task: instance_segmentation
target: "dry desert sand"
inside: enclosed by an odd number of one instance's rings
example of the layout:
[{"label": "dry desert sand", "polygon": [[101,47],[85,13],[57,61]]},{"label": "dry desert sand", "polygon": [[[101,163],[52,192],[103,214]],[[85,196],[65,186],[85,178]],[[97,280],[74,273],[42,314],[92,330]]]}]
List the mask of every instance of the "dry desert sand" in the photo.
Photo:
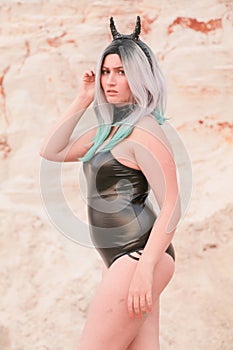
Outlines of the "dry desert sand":
[{"label": "dry desert sand", "polygon": [[[232,198],[233,92],[233,29],[233,0],[122,1],[30,0],[2,0],[0,6],[0,150],[1,154],[0,236],[0,350],[66,350],[76,349],[79,336],[84,323],[88,306],[100,281],[102,263],[94,250],[75,243],[59,231],[47,213],[41,197],[40,177],[42,164],[39,154],[40,145],[52,124],[59,118],[75,97],[82,72],[94,66],[100,52],[109,41],[108,19],[112,14],[116,19],[120,31],[127,32],[131,29],[137,14],[142,17],[143,26],[141,38],[149,44],[157,55],[168,82],[168,101],[167,116],[171,117],[171,123],[178,132],[188,151],[193,170],[192,194],[186,215],[179,227],[174,240],[177,258],[175,277],[163,294],[161,302],[161,350],[231,350],[233,342],[232,323],[233,319],[232,234],[233,203]],[[63,188],[67,202],[74,213],[84,222],[87,216],[78,175],[81,164],[65,164],[63,168]],[[57,202],[53,186],[58,170],[46,164],[51,201]],[[55,209],[62,210],[57,203]]]}]

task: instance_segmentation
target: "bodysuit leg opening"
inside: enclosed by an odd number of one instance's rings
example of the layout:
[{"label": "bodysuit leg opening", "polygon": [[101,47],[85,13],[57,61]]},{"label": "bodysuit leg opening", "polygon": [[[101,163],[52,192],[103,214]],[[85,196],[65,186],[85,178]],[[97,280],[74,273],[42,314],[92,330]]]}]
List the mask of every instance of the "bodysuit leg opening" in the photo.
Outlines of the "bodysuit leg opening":
[{"label": "bodysuit leg opening", "polygon": [[[142,250],[138,250],[128,253],[127,254],[129,257],[135,260],[139,261],[140,257],[142,254]],[[136,256],[134,255],[137,254]]]},{"label": "bodysuit leg opening", "polygon": [[[139,250],[136,250],[126,254],[128,255],[128,256],[133,259],[139,261],[142,254],[143,249]],[[175,254],[174,249],[172,245],[171,244],[165,252],[166,253],[172,257],[175,262]]]}]

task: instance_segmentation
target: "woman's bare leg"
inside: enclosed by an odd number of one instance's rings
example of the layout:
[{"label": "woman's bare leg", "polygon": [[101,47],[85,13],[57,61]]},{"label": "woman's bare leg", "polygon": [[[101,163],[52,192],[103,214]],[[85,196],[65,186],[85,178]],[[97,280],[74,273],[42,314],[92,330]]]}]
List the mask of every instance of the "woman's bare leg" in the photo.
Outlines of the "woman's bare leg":
[{"label": "woman's bare leg", "polygon": [[[98,289],[95,297],[90,307],[87,319],[81,338],[78,350],[122,350],[131,349],[129,350],[139,349],[143,341],[145,341],[144,336],[149,337],[148,344],[154,343],[153,338],[157,335],[158,313],[159,308],[157,306],[160,294],[169,281],[174,271],[174,264],[171,258],[165,253],[155,269],[153,296],[154,304],[154,311],[146,317],[133,319],[129,318],[127,307],[127,300],[130,283],[137,264],[137,262],[126,255],[116,260],[104,274],[103,280]],[[147,348],[143,342],[143,348]],[[153,346],[153,350],[158,350],[157,349]],[[148,348],[148,350],[152,349],[152,347]]]},{"label": "woman's bare leg", "polygon": [[169,255],[165,253],[163,259],[165,261],[161,261],[161,265],[155,269],[154,286],[154,296],[153,311],[145,317],[145,321],[140,328],[138,333],[130,345],[126,350],[139,350],[143,349],[150,350],[160,350],[159,339],[159,326],[160,304],[160,295],[163,290],[171,279],[174,273],[174,261]]},{"label": "woman's bare leg", "polygon": [[129,346],[128,345],[127,350],[139,350],[143,349],[150,350],[158,350],[160,349],[159,340],[159,314],[160,310],[159,307],[160,302],[159,297],[154,304],[152,313],[147,316],[145,321],[141,327],[140,328],[136,336]]}]

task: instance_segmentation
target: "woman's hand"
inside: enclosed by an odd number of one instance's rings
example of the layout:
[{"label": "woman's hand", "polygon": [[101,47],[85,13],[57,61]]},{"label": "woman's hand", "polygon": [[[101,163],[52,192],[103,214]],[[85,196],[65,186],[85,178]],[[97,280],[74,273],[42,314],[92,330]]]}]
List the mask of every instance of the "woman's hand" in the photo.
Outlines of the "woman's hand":
[{"label": "woman's hand", "polygon": [[95,82],[95,74],[93,70],[88,70],[90,71],[87,71],[83,74],[82,81],[79,94],[85,98],[85,99],[89,99],[92,102],[94,98]]},{"label": "woman's hand", "polygon": [[130,285],[128,297],[128,307],[129,315],[131,318],[135,317],[140,318],[147,313],[152,311],[152,301],[153,279],[153,269],[146,266],[141,265],[139,260],[137,267],[135,271]]}]

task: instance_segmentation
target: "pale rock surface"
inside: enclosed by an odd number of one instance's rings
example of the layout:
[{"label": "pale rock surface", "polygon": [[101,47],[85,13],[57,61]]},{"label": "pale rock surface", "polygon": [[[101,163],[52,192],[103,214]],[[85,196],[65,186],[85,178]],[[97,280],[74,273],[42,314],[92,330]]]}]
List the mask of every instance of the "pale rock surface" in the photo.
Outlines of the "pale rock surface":
[{"label": "pale rock surface", "polygon": [[[60,117],[76,95],[81,75],[84,70],[94,67],[100,52],[109,42],[108,18],[113,15],[121,32],[130,32],[137,14],[142,17],[143,26],[141,38],[147,42],[156,53],[167,79],[168,87],[168,104],[167,113],[187,148],[193,171],[193,191],[187,214],[174,239],[177,255],[177,265],[175,277],[163,295],[161,315],[161,349],[228,350],[232,349],[232,218],[233,214],[232,191],[232,171],[233,119],[232,115],[233,75],[233,47],[232,36],[233,0],[124,1],[28,0],[0,0],[0,150],[1,160],[0,175],[1,183],[0,206],[0,300],[0,350],[54,350],[75,349],[85,320],[87,309],[101,278],[101,261],[93,249],[74,243],[59,232],[47,214],[41,198],[40,173],[43,163],[39,156],[40,145],[52,124]],[[86,215],[83,184],[80,173],[80,164],[65,164],[62,168],[64,195],[69,206],[82,223],[86,223]],[[57,203],[55,180],[58,169],[45,164],[45,176],[49,175],[46,201]],[[92,115],[80,124],[80,130],[93,122]],[[63,211],[63,206],[56,203],[55,209]]]}]

